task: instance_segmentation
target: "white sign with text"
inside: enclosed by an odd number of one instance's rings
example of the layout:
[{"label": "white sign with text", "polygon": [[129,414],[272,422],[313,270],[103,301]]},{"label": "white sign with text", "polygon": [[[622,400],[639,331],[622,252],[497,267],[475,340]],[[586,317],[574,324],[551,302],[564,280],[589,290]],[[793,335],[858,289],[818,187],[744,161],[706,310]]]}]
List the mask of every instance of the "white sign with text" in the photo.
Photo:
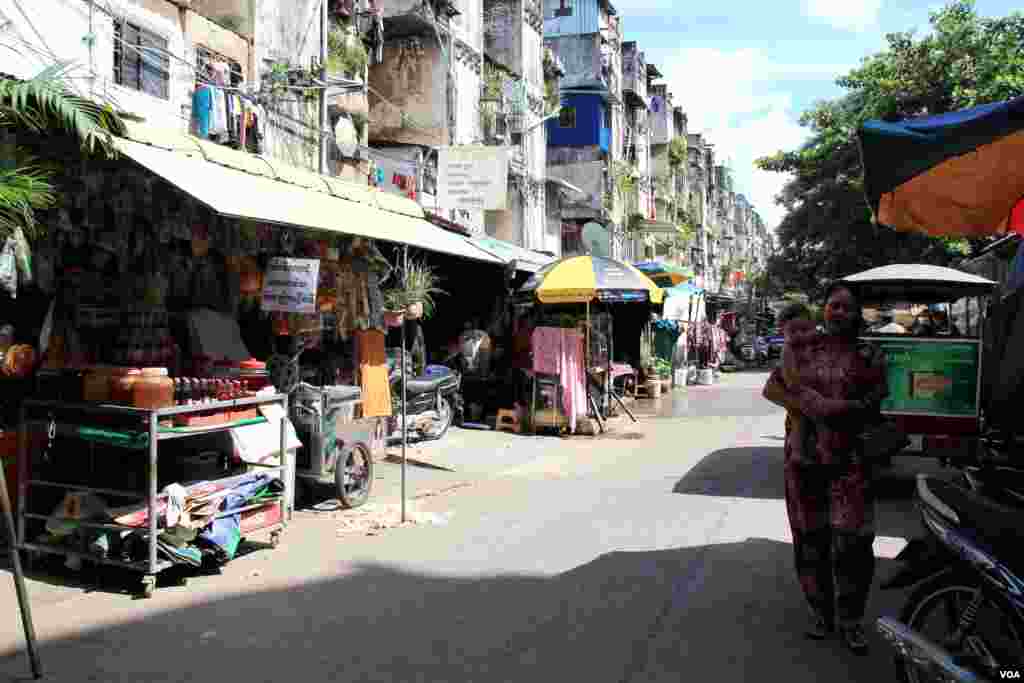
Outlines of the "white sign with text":
[{"label": "white sign with text", "polygon": [[315,313],[320,261],[316,259],[301,259],[276,257],[270,259],[265,275],[262,296],[262,310],[297,313]]},{"label": "white sign with text", "polygon": [[501,147],[476,146],[441,147],[438,158],[438,201],[444,208],[475,210],[506,210],[509,160],[508,150]]}]

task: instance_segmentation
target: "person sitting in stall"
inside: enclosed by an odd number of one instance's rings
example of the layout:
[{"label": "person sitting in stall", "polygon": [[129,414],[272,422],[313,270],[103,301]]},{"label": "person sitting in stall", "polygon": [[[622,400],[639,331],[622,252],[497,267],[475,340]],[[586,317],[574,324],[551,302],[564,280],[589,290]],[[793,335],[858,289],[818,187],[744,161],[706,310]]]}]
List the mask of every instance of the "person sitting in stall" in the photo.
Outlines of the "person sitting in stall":
[{"label": "person sitting in stall", "polygon": [[934,336],[936,332],[936,326],[930,309],[925,309],[919,313],[911,329],[911,334],[915,336],[928,337]]},{"label": "person sitting in stall", "polygon": [[945,310],[939,309],[931,313],[935,324],[935,335],[940,336],[949,336],[958,337],[963,336],[959,329],[948,316]]}]

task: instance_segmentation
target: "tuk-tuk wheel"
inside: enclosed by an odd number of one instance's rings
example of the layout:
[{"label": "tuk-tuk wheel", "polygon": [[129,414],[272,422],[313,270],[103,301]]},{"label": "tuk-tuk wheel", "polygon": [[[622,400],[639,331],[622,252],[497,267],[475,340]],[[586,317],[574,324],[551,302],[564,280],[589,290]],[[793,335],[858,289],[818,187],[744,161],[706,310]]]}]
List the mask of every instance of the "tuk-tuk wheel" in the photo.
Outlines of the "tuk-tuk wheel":
[{"label": "tuk-tuk wheel", "polygon": [[362,444],[355,444],[346,448],[339,454],[335,474],[335,481],[338,497],[343,507],[350,509],[358,507],[366,503],[369,498],[372,487],[374,473],[372,456],[368,449]]}]

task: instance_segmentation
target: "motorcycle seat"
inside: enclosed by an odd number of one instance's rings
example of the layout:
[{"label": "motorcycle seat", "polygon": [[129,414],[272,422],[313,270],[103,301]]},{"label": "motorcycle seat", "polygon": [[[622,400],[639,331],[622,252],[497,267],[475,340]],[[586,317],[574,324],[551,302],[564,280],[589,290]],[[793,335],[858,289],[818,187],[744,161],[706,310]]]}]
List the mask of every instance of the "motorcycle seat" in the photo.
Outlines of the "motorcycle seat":
[{"label": "motorcycle seat", "polygon": [[[1011,558],[1019,558],[1020,543],[1024,538],[1024,510],[1006,506],[955,484],[929,478],[928,487],[939,499],[955,511],[963,527],[969,529],[981,539],[992,547],[1002,561],[1010,563]],[[1021,565],[1019,559],[1011,564]]]},{"label": "motorcycle seat", "polygon": [[406,380],[406,386],[408,393],[415,393],[415,394],[432,392],[437,390],[449,379],[446,375],[439,377],[419,377]]}]

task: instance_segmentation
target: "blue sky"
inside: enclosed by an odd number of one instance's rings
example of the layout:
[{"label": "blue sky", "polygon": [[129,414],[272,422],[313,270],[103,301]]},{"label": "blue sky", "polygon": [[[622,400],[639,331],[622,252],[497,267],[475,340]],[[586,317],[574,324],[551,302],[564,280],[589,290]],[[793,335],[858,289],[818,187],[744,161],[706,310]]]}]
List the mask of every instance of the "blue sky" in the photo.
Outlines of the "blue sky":
[{"label": "blue sky", "polygon": [[[784,213],[772,200],[784,183],[786,177],[754,170],[752,160],[777,150],[795,148],[806,138],[806,131],[797,124],[798,114],[818,100],[843,94],[833,81],[860,63],[861,58],[885,48],[884,34],[916,28],[922,33],[928,28],[928,13],[944,4],[941,0],[751,0],[692,3],[681,0],[612,0],[623,21],[626,40],[636,40],[650,63],[657,65],[675,96],[674,103],[688,112],[690,132],[706,132],[720,156],[730,159],[741,192],[747,195],[771,229],[775,227]],[[983,16],[1003,16],[1022,6],[1020,0],[976,0],[976,10]]]}]

